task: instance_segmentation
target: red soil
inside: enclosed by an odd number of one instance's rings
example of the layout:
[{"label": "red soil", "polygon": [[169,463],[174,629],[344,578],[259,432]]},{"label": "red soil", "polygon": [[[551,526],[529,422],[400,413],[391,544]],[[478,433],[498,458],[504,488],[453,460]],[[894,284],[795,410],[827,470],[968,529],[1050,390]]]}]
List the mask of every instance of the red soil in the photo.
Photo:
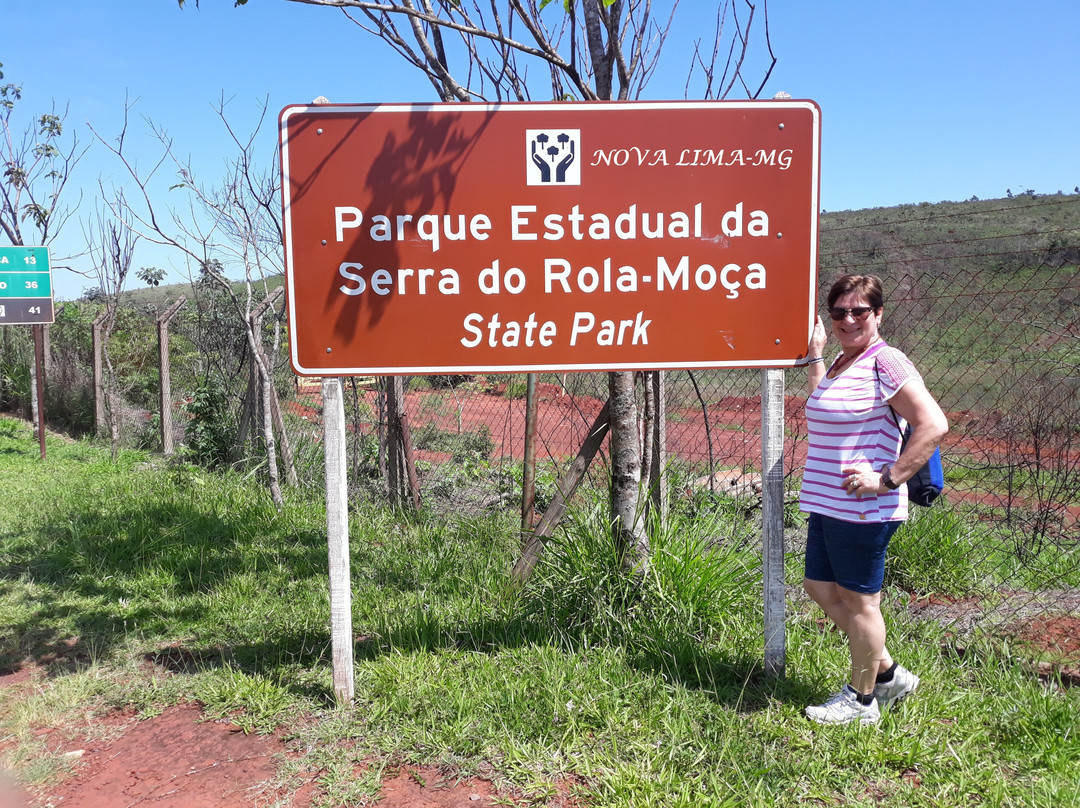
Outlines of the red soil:
[{"label": "red soil", "polygon": [[[295,754],[279,737],[246,734],[237,726],[226,721],[204,721],[199,706],[189,704],[172,707],[145,721],[127,712],[116,712],[96,721],[92,732],[77,734],[42,731],[39,737],[53,754],[63,755],[72,762],[71,772],[28,793],[0,780],[0,808],[63,806],[67,808],[126,808],[136,806],[163,808],[229,808],[276,805],[309,808],[319,794],[318,772],[308,772],[288,780],[279,776],[284,759]],[[459,781],[432,769],[405,767],[389,773],[383,781],[379,805],[388,808],[471,808],[494,805],[495,790],[486,780]],[[8,687],[7,677],[0,677],[0,693]]]}]

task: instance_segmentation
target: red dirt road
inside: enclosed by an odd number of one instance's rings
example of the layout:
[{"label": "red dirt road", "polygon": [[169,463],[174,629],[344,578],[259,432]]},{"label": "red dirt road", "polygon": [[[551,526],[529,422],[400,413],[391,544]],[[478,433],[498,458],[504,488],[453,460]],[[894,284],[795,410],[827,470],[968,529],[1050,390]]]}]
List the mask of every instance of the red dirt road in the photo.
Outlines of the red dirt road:
[{"label": "red dirt road", "polygon": [[[198,705],[186,704],[165,709],[160,715],[142,720],[128,712],[116,712],[94,722],[95,726],[77,734],[42,731],[37,734],[51,753],[69,762],[71,771],[27,792],[0,778],[0,808],[133,808],[138,805],[156,808],[236,808],[240,806],[311,806],[320,791],[317,780],[321,772],[304,772],[290,778],[281,775],[283,764],[296,753],[278,737],[245,734],[238,726],[226,721],[204,720]],[[387,808],[473,808],[496,805],[492,784],[482,779],[460,782],[433,769],[403,767],[384,778],[378,804]],[[25,687],[30,679],[24,672],[0,675],[0,695]]]}]

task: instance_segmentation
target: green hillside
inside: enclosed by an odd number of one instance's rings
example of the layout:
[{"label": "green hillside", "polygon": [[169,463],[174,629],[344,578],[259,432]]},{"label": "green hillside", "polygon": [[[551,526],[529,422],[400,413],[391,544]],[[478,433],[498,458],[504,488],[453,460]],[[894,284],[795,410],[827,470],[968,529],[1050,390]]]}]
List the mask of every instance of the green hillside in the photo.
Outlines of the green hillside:
[{"label": "green hillside", "polygon": [[892,277],[923,272],[939,275],[1002,270],[1045,265],[1080,264],[1080,195],[1025,195],[1004,199],[912,205],[822,214],[819,273],[824,282],[846,272],[873,273]]},{"label": "green hillside", "polygon": [[[196,296],[196,291],[190,282],[173,284],[165,284],[154,287],[131,288],[125,292],[124,297],[125,302],[140,308],[162,309],[181,296],[192,298]],[[258,290],[257,299],[261,299],[263,293],[271,291],[284,284],[284,276],[276,275],[254,284]],[[244,281],[233,281],[232,285],[238,295],[244,295]]]}]

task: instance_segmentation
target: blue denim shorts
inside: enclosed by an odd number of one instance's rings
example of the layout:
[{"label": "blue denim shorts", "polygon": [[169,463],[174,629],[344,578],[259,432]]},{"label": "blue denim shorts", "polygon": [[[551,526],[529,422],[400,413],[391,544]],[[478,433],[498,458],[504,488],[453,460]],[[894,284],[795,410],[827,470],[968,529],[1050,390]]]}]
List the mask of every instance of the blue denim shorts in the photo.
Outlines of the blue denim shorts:
[{"label": "blue denim shorts", "polygon": [[809,519],[805,561],[805,577],[810,580],[832,582],[848,590],[864,594],[874,594],[882,589],[886,551],[890,540],[902,521],[891,521],[872,523],[854,523],[811,512]]}]

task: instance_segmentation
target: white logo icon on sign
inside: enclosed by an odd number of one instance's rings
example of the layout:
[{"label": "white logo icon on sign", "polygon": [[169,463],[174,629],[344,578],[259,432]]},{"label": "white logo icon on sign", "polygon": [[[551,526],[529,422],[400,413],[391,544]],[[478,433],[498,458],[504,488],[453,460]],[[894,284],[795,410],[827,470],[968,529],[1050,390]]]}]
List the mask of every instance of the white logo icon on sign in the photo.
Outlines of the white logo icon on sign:
[{"label": "white logo icon on sign", "polygon": [[567,129],[545,130],[533,129],[526,131],[527,184],[531,186],[538,185],[581,185],[579,153],[580,129]]}]

